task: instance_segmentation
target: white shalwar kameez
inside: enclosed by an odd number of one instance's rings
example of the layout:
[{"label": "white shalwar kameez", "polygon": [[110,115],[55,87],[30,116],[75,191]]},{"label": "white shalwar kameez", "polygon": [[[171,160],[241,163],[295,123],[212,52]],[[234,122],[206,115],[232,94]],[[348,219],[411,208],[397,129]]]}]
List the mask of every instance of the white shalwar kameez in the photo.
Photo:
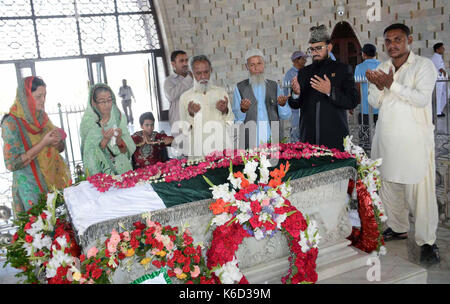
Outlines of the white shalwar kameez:
[{"label": "white shalwar kameez", "polygon": [[[436,85],[436,94],[437,106],[436,110],[438,115],[442,113],[445,107],[448,98],[446,90],[446,83],[444,82],[437,82]],[[445,70],[445,63],[441,54],[435,53],[431,58],[432,61],[435,66],[438,73],[438,80],[443,80],[447,79],[440,71],[441,69]]]},{"label": "white shalwar kameez", "polygon": [[[369,85],[369,103],[374,107],[380,109],[379,116],[372,145],[372,159],[382,158],[382,164],[380,168],[382,183],[380,194],[388,219],[387,224],[394,232],[401,233],[409,231],[409,211],[413,214],[415,223],[415,241],[420,246],[426,244],[433,245],[436,239],[436,233],[438,222],[438,213],[435,189],[434,127],[432,120],[432,95],[437,77],[436,69],[430,59],[416,55],[411,51],[407,60],[394,75],[394,81],[390,89],[379,90],[373,83]],[[389,68],[395,69],[390,59],[382,64],[377,69],[389,73]]]}]

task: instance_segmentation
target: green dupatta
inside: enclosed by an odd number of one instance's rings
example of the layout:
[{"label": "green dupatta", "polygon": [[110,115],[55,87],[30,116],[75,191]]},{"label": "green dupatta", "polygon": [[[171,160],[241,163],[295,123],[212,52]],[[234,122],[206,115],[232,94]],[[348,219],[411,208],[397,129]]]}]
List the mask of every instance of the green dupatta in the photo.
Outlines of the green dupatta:
[{"label": "green dupatta", "polygon": [[[129,133],[127,126],[127,120],[117,107],[115,95],[109,86],[105,84],[99,83],[91,87],[87,107],[82,119],[80,129],[82,158],[86,174],[90,176],[100,173],[104,173],[112,175],[119,175],[132,170],[131,159],[136,147]],[[122,138],[126,145],[127,149],[127,153],[121,153],[117,144],[112,146],[110,141],[104,150],[100,148],[100,143],[103,138],[102,129],[100,122],[102,118],[100,113],[93,104],[93,96],[95,89],[103,87],[110,91],[112,100],[111,116],[108,122],[104,127],[104,131],[114,127],[114,125],[122,130]]]}]

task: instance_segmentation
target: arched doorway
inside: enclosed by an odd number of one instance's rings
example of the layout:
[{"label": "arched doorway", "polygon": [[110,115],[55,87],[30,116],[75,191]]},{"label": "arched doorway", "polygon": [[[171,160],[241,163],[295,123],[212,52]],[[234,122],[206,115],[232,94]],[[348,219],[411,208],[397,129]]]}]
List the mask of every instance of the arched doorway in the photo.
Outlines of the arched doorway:
[{"label": "arched doorway", "polygon": [[348,64],[352,66],[354,71],[357,64],[362,63],[361,52],[361,46],[358,39],[349,23],[341,21],[334,27],[331,38],[333,46],[333,53],[338,61]]}]

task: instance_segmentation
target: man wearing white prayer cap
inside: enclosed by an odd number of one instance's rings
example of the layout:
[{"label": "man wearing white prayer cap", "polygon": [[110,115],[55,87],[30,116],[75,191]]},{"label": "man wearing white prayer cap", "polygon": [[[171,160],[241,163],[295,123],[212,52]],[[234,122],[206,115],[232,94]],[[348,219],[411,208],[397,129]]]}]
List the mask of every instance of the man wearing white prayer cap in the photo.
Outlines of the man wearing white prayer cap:
[{"label": "man wearing white prayer cap", "polygon": [[[280,138],[281,129],[279,124],[280,120],[286,120],[290,118],[291,114],[291,110],[287,102],[287,97],[283,96],[282,91],[276,81],[266,79],[264,54],[258,49],[249,49],[245,55],[245,65],[248,71],[248,78],[236,84],[233,101],[233,110],[235,117],[235,122],[246,125],[245,133],[240,132],[240,136],[241,148],[245,143],[245,148],[255,147],[268,142],[277,142]],[[255,132],[252,133],[252,125]]]}]

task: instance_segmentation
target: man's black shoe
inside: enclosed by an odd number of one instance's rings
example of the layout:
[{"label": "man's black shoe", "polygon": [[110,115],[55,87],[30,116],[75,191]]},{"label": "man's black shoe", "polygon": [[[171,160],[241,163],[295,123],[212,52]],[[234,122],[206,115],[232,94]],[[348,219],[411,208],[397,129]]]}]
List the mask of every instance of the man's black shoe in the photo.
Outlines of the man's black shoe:
[{"label": "man's black shoe", "polygon": [[393,240],[402,240],[407,238],[408,236],[407,232],[400,233],[394,232],[391,228],[387,228],[383,233],[383,237],[385,242]]},{"label": "man's black shoe", "polygon": [[439,114],[438,113],[437,117],[445,117],[445,114],[443,113]]},{"label": "man's black shoe", "polygon": [[421,246],[421,251],[420,262],[421,264],[425,264],[429,266],[431,265],[440,263],[440,257],[439,250],[436,244],[431,245],[427,244]]}]

